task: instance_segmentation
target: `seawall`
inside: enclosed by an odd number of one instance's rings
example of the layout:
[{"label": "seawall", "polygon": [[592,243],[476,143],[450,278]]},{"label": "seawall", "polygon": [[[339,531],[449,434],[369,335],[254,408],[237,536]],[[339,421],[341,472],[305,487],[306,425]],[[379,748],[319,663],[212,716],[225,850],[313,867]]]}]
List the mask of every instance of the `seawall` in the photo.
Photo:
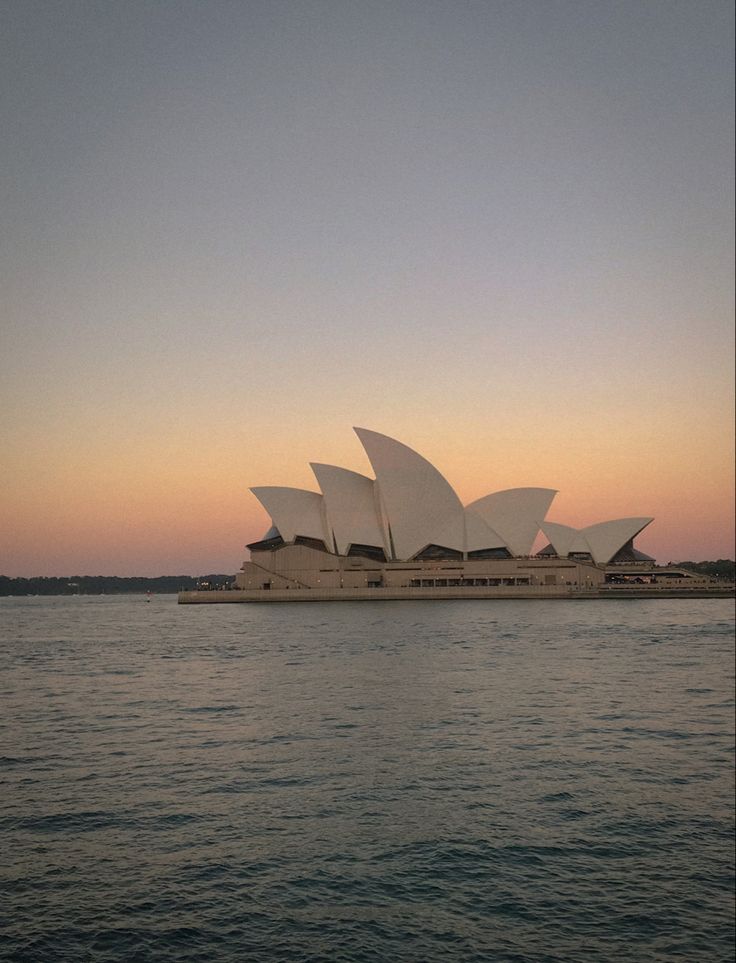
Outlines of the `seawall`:
[{"label": "seawall", "polygon": [[734,585],[727,583],[721,586],[687,589],[641,585],[610,585],[589,589],[561,586],[436,587],[432,588],[402,587],[300,589],[183,591],[178,596],[178,604],[210,604],[351,601],[372,601],[494,599],[538,599],[685,598],[734,598]]}]

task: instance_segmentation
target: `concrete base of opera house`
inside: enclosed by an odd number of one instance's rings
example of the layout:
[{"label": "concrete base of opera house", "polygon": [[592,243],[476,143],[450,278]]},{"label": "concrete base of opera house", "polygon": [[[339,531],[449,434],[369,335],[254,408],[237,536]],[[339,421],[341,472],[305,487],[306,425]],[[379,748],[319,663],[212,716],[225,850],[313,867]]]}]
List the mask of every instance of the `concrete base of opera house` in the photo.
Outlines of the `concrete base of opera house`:
[{"label": "concrete base of opera house", "polygon": [[471,599],[560,599],[708,597],[733,595],[734,586],[671,566],[660,567],[649,563],[602,566],[581,559],[531,557],[471,559],[437,559],[418,561],[378,561],[362,557],[339,556],[302,545],[289,545],[270,551],[252,552],[229,589],[205,589],[180,593],[179,602],[184,604],[240,603],[253,602],[450,600]]},{"label": "concrete base of opera house", "polygon": [[324,589],[238,590],[185,591],[178,594],[179,604],[258,603],[348,601],[456,600],[479,599],[485,600],[520,599],[530,600],[553,599],[600,599],[685,598],[734,597],[734,585],[689,588],[649,585],[627,585],[623,586],[604,586],[593,589],[556,586],[474,588],[444,588],[426,589],[418,588]]}]

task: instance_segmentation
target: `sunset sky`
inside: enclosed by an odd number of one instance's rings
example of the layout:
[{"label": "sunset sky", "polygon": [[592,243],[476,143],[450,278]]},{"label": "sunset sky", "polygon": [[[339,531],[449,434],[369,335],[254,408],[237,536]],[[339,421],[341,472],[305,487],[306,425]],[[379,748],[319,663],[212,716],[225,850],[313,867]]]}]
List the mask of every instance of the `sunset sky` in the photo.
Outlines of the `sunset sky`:
[{"label": "sunset sky", "polygon": [[656,517],[636,545],[661,561],[733,557],[733,17],[731,0],[236,0],[16,1],[0,6],[0,189],[0,417],[3,442],[0,508],[0,575],[233,573],[270,522],[248,487],[273,484],[317,489],[308,461],[331,463],[371,474],[353,425],[396,437],[433,461],[466,503],[491,491],[528,484],[560,489],[548,519],[577,526],[631,514]]}]

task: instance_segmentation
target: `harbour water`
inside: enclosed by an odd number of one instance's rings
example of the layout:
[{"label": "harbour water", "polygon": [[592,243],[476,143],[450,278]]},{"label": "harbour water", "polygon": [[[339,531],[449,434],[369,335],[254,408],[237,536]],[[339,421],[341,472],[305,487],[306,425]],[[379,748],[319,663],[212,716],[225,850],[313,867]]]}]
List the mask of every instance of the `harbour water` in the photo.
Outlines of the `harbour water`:
[{"label": "harbour water", "polygon": [[734,818],[734,630],[731,600],[369,602],[256,606],[178,606],[174,597],[0,598],[1,926],[0,958],[21,961],[422,961],[689,961],[733,960]]}]

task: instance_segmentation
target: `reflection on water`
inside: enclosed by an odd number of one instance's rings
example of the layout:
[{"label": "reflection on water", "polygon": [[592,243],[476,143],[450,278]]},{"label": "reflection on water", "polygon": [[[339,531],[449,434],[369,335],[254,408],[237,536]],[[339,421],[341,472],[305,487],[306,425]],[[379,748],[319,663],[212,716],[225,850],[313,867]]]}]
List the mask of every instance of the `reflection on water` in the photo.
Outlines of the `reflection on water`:
[{"label": "reflection on water", "polygon": [[2,873],[8,958],[20,960],[407,960],[650,961],[732,960],[733,890],[733,626],[730,602],[721,600],[382,602],[182,607],[164,596],[0,599],[2,678]]}]

